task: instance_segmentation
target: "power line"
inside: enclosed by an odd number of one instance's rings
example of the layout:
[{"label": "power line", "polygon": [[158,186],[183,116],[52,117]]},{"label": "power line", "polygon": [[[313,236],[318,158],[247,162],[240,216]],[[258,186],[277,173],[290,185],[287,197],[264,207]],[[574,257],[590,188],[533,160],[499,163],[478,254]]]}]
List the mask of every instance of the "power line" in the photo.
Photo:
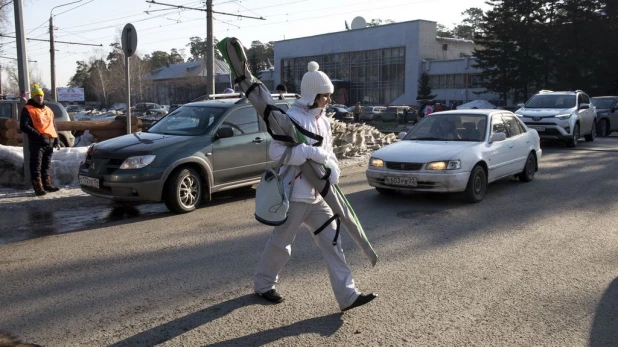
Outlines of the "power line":
[{"label": "power line", "polygon": [[[55,43],[73,44],[76,45],[96,46],[104,46],[101,44],[92,44],[78,43],[74,42],[58,41],[54,40]],[[39,39],[31,38],[26,38],[26,40],[32,41],[51,42],[50,40]],[[9,36],[1,34],[0,33],[0,37],[17,38],[14,36]]]},{"label": "power line", "polygon": [[219,14],[238,17],[241,18],[257,19],[262,20],[266,20],[265,18],[261,17],[246,16],[242,15],[228,13],[224,12],[214,11],[210,11],[206,9],[188,7],[186,6],[169,4],[156,2],[153,0],[149,0],[151,1],[145,1],[148,3],[167,6],[175,7],[181,9],[185,9],[196,10],[206,12],[210,12],[213,14]]}]

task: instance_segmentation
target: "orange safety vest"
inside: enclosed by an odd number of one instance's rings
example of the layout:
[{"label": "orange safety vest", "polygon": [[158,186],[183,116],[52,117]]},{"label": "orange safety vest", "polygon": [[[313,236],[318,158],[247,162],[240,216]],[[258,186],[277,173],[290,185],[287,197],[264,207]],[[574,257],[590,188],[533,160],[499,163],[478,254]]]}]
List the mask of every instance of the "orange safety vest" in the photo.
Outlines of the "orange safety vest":
[{"label": "orange safety vest", "polygon": [[42,134],[53,139],[58,137],[55,126],[54,121],[54,113],[49,107],[45,106],[42,108],[38,108],[31,105],[26,105],[25,107],[28,111],[32,120],[33,126],[36,129]]}]

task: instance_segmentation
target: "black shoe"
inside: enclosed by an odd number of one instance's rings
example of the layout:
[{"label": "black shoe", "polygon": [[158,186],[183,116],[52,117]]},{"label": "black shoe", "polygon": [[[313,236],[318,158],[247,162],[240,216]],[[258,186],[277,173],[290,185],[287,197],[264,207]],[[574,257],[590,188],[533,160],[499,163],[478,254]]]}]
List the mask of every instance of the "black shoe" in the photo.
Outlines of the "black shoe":
[{"label": "black shoe", "polygon": [[342,311],[346,311],[366,304],[370,302],[378,296],[379,295],[372,293],[368,293],[370,294],[360,294],[353,304],[348,307],[344,309],[342,309]]},{"label": "black shoe", "polygon": [[268,291],[263,293],[255,293],[258,295],[273,303],[280,303],[285,299],[274,289],[272,289]]}]

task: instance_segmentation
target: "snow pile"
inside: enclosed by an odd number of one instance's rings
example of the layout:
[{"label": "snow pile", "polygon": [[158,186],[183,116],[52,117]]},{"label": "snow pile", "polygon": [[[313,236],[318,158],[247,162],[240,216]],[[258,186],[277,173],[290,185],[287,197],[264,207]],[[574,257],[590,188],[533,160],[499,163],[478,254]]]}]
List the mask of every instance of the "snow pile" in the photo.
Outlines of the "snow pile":
[{"label": "snow pile", "polygon": [[[52,180],[55,185],[78,187],[78,176],[79,165],[85,160],[87,147],[74,147],[72,148],[63,148],[54,151],[52,156],[51,171]],[[0,145],[0,185],[10,187],[19,187],[23,186],[24,179],[23,164],[23,147],[6,146]]]}]

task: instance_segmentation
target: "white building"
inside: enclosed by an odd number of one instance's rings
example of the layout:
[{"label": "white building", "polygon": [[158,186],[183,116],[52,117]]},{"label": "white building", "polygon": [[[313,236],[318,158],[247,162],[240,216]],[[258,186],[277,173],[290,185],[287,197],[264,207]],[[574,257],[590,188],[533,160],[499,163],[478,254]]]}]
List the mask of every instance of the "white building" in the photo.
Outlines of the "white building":
[{"label": "white building", "polygon": [[417,105],[416,100],[419,76],[424,69],[431,77],[432,88],[437,100],[449,103],[461,103],[476,99],[497,100],[495,95],[477,95],[473,92],[480,92],[478,74],[479,70],[472,68],[473,58],[473,50],[478,47],[472,40],[441,38],[436,35],[436,22],[420,20],[388,24],[289,40],[278,41],[274,42],[275,66],[274,84],[287,83],[289,91],[299,92],[300,81],[307,69],[307,65],[311,60],[318,62],[321,70],[328,74],[335,85],[334,102],[351,105],[359,101],[363,104],[374,105]]}]

